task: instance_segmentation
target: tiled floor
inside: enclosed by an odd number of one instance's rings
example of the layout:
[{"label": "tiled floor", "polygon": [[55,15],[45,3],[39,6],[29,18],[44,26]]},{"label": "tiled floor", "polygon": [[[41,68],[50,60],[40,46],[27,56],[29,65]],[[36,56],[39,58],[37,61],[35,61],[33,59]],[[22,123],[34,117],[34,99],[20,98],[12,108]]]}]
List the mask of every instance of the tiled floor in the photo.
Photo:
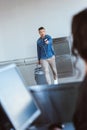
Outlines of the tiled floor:
[{"label": "tiled floor", "polygon": [[66,125],[65,123],[65,127],[64,130],[75,130],[75,129],[72,123],[67,123]]},{"label": "tiled floor", "polygon": [[[30,64],[32,65],[27,65],[19,66],[19,68],[26,82],[27,86],[37,85],[36,84],[34,73],[34,69],[36,68],[36,64]],[[64,77],[66,78],[62,77],[64,78],[59,78],[59,83],[66,83],[71,82],[82,81],[82,80],[84,77],[84,72],[81,72],[81,74],[79,77],[77,73],[76,75],[69,77]],[[53,82],[52,73],[51,75],[52,80]],[[83,68],[82,66],[81,68]]]}]

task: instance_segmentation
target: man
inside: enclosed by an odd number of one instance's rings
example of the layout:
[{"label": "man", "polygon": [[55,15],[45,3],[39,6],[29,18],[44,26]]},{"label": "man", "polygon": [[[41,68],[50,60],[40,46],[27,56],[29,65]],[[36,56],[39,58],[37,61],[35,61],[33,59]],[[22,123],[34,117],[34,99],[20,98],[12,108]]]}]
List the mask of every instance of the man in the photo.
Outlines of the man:
[{"label": "man", "polygon": [[51,37],[52,36],[46,35],[46,31],[44,27],[40,27],[38,30],[38,31],[40,35],[40,37],[37,41],[37,48],[38,60],[38,64],[41,64],[44,70],[47,83],[50,84],[51,84],[51,80],[49,70],[49,64],[51,68],[53,73],[54,79],[54,84],[58,84],[58,78],[56,66],[55,59],[55,55],[53,47],[53,41]]}]

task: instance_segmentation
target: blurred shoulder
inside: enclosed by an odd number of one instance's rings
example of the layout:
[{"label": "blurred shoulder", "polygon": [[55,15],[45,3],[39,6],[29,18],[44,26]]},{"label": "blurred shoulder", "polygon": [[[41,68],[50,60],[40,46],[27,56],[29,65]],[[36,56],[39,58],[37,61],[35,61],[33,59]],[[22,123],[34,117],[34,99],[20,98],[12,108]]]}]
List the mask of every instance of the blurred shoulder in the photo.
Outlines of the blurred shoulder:
[{"label": "blurred shoulder", "polygon": [[51,36],[47,34],[46,36],[47,38],[51,38],[52,40],[52,37]]}]

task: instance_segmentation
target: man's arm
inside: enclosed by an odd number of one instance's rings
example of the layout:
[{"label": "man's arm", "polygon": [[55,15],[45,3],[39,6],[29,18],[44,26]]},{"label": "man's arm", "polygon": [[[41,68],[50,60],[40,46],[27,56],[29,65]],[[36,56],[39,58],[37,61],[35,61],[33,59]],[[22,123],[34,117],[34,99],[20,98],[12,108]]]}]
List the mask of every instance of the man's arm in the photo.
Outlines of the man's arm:
[{"label": "man's arm", "polygon": [[45,41],[46,44],[52,44],[53,42],[52,38],[50,37],[52,36],[47,35],[47,36],[44,41]]}]

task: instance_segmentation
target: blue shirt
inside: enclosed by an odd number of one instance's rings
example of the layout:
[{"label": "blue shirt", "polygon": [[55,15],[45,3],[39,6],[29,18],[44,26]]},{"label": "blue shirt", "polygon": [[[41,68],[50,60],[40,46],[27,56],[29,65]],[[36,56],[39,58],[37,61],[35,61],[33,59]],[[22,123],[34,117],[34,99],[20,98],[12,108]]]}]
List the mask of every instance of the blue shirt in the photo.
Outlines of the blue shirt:
[{"label": "blue shirt", "polygon": [[[37,41],[37,48],[38,60],[43,59],[47,59],[52,57],[55,53],[54,52],[53,45],[53,41],[51,37],[52,36],[47,35],[46,34],[44,38],[42,38],[40,37]],[[45,43],[45,40],[48,40],[48,44]]]}]

